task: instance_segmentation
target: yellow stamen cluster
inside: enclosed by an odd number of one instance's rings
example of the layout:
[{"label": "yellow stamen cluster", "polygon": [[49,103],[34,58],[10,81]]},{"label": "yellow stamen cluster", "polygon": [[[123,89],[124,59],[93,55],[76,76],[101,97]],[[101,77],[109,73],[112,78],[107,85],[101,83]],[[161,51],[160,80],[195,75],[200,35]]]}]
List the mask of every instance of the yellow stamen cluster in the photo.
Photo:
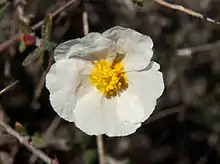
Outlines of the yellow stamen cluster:
[{"label": "yellow stamen cluster", "polygon": [[104,60],[100,60],[95,63],[95,68],[91,73],[90,77],[89,78],[90,81],[105,97],[110,98],[115,96],[119,93],[126,89],[128,86],[128,82],[124,69],[122,62],[117,63],[113,65],[112,62],[111,62]]}]

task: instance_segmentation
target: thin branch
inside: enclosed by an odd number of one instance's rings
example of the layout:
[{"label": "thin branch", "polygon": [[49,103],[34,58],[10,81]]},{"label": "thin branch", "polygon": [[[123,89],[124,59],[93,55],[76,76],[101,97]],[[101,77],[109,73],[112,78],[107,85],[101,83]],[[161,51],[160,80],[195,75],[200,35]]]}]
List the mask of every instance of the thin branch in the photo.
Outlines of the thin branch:
[{"label": "thin branch", "polygon": [[0,91],[0,95],[4,93],[10,89],[11,88],[15,86],[19,81],[20,80],[17,80],[13,82],[9,85]]},{"label": "thin branch", "polygon": [[192,16],[195,17],[206,20],[206,21],[211,22],[216,24],[220,24],[220,22],[216,21],[215,20],[208,17],[206,17],[200,13],[194,11],[190,9],[183,7],[183,6],[170,3],[163,0],[154,0],[156,3],[162,6],[166,6],[165,7],[180,11]]},{"label": "thin branch", "polygon": [[193,53],[201,51],[206,51],[211,49],[216,46],[219,46],[220,44],[220,40],[218,40],[218,41],[202,45],[194,46],[196,47],[191,47],[180,49],[177,50],[177,55],[180,56],[191,56]]},{"label": "thin branch", "polygon": [[44,137],[48,138],[52,138],[51,137],[54,133],[58,127],[61,121],[61,118],[58,116],[56,116],[53,120],[50,125],[46,130],[44,133]]},{"label": "thin branch", "polygon": [[163,118],[169,115],[176,113],[178,113],[184,110],[185,108],[182,106],[176,106],[178,107],[174,107],[170,109],[165,110],[161,112],[159,112],[159,113],[154,115],[147,120],[146,124],[151,123],[158,120]]},{"label": "thin branch", "polygon": [[99,160],[99,164],[105,164],[104,151],[104,147],[102,135],[99,135],[96,137],[97,141],[97,145]]},{"label": "thin branch", "polygon": [[0,45],[0,53],[1,53],[7,49],[12,45],[19,41],[21,36],[21,34],[19,34],[17,35],[11,39],[5,42]]},{"label": "thin branch", "polygon": [[[64,10],[72,5],[74,5],[74,7],[78,5],[79,4],[81,0],[71,0],[53,12],[51,14],[52,18],[53,18],[63,11]],[[19,34],[17,35],[11,39],[5,42],[0,45],[0,53],[1,53],[7,49],[12,45],[16,43],[20,40],[21,34]],[[32,30],[35,30],[42,26],[44,22],[44,20],[41,20],[41,21],[31,27]]]},{"label": "thin branch", "polygon": [[27,3],[25,0],[15,0],[14,4],[16,8],[17,18],[18,16],[19,21],[21,21],[25,23],[25,24],[29,24],[29,20],[26,16],[25,18],[24,12],[24,8]]},{"label": "thin branch", "polygon": [[[5,119],[5,114],[2,108],[1,103],[0,106],[0,121],[4,121]],[[1,134],[1,129],[0,131],[0,136]]]},{"label": "thin branch", "polygon": [[1,7],[0,12],[0,21],[4,15],[5,10],[7,9],[10,4],[10,2],[5,2],[7,1],[3,2],[5,1],[1,2],[0,1],[0,5],[4,5],[5,6]]},{"label": "thin branch", "polygon": [[83,21],[82,19],[83,25],[84,36],[85,35],[89,33],[88,17],[88,13],[85,11],[84,11],[82,16],[83,18],[82,17]]},{"label": "thin branch", "polygon": [[43,73],[41,76],[40,80],[35,90],[34,99],[35,102],[40,96],[44,87],[45,79],[47,74],[50,69],[51,65],[52,67],[53,61],[53,57],[54,56],[50,55],[49,62],[47,68]]},{"label": "thin branch", "polygon": [[8,125],[2,121],[0,119],[0,125],[6,132],[14,137],[23,145],[34,154],[45,162],[45,163],[49,164],[53,164],[56,162],[53,162],[54,160],[47,156],[45,153],[31,145],[32,144],[29,144],[28,140],[27,140],[21,135],[13,129]]},{"label": "thin branch", "polygon": [[[73,5],[74,5],[75,8],[78,4],[79,4],[81,0],[71,0],[65,4],[50,14],[52,17],[53,19],[55,17],[67,8]],[[32,30],[35,30],[42,26],[44,22],[44,20],[42,20],[36,24],[33,26],[32,25]]]}]

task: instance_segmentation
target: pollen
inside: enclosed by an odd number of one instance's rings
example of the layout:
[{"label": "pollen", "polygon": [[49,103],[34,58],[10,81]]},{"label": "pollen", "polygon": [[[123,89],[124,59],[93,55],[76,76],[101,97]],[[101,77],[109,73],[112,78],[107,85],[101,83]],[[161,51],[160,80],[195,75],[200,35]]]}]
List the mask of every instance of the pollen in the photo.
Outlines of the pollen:
[{"label": "pollen", "polygon": [[123,64],[124,63],[120,62],[115,63],[104,60],[101,60],[94,63],[94,69],[91,73],[89,79],[92,84],[106,97],[109,98],[113,97],[119,94],[123,91],[128,87],[128,82],[124,68]]}]

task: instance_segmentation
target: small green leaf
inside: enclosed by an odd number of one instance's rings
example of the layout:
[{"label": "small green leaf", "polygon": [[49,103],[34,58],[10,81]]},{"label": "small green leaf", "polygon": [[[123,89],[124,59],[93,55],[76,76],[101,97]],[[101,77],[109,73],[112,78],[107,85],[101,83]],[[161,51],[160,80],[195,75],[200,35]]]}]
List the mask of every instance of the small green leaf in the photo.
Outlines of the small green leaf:
[{"label": "small green leaf", "polygon": [[25,51],[26,47],[26,46],[22,41],[21,43],[20,41],[19,45],[18,49],[19,47],[19,52],[22,53]]},{"label": "small green leaf", "polygon": [[32,137],[31,135],[31,139],[30,144],[31,144],[36,147],[39,148],[44,148],[48,146],[44,139],[42,138],[43,137],[38,134],[36,132]]},{"label": "small green leaf", "polygon": [[28,136],[28,134],[26,128],[18,122],[16,122],[15,125],[15,131],[16,131],[22,135],[23,136]]},{"label": "small green leaf", "polygon": [[94,163],[95,159],[96,161],[97,155],[97,151],[94,149],[90,149],[86,150],[84,154],[84,158],[85,164],[90,164]]},{"label": "small green leaf", "polygon": [[44,51],[40,46],[39,48],[37,48],[31,53],[26,57],[22,63],[23,66],[26,67],[33,63],[39,59],[41,59],[41,56],[43,56],[42,53],[43,55]]},{"label": "small green leaf", "polygon": [[3,16],[5,11],[9,5],[9,2],[7,2],[7,3],[3,5],[0,9],[0,20],[1,20]]},{"label": "small green leaf", "polygon": [[52,31],[52,17],[53,16],[49,15],[45,17],[44,24],[42,25],[41,34],[44,41],[49,41],[51,37]]}]

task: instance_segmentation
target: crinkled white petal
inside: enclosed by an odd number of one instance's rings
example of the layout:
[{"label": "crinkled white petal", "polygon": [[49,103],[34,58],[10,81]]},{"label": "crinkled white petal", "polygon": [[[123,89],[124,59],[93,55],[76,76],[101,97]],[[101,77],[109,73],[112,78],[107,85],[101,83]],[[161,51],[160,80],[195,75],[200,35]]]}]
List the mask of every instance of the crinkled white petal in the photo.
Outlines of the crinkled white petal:
[{"label": "crinkled white petal", "polygon": [[131,87],[129,86],[127,89],[127,90],[120,94],[121,95],[117,97],[117,107],[116,111],[119,118],[123,121],[124,121],[135,124],[136,123],[141,123],[145,116],[145,110],[143,105],[138,96],[133,92]]},{"label": "crinkled white petal", "polygon": [[116,44],[117,42],[120,37],[121,33],[123,33],[127,28],[122,27],[118,26],[115,26],[111,28],[102,33],[103,36],[115,42]]},{"label": "crinkled white petal", "polygon": [[136,96],[138,96],[140,100],[140,102],[144,107],[144,119],[140,121],[144,122],[152,113],[156,105],[156,101],[162,94],[164,90],[164,83],[162,73],[158,71],[160,65],[155,62],[154,61],[150,69],[145,71],[137,72],[129,72],[127,73],[127,77],[129,81],[129,87],[132,89]]},{"label": "crinkled white petal", "polygon": [[123,32],[118,40],[117,45],[117,51],[126,53],[125,54],[125,59],[124,57],[123,61],[125,68],[126,71],[139,70],[143,69],[144,68],[149,64],[151,59],[153,55],[153,49],[152,51],[153,43],[150,37],[143,35],[133,30],[129,29],[127,29],[127,30]]},{"label": "crinkled white petal", "polygon": [[135,132],[141,125],[140,123],[134,124],[130,123],[120,120],[118,116],[116,111],[117,105],[117,100],[113,98],[114,99],[104,99],[105,103],[105,133],[106,135],[111,137],[114,136],[126,136],[131,134]]},{"label": "crinkled white petal", "polygon": [[152,39],[148,36],[142,34],[138,32],[128,28],[124,28],[122,27],[116,26],[104,32],[102,35],[116,42],[117,46],[117,52],[126,54],[124,59],[123,62],[125,66],[125,70],[128,71],[136,70],[140,70],[144,68],[149,64],[153,54],[153,49],[152,51],[153,44]]},{"label": "crinkled white petal", "polygon": [[54,60],[56,61],[64,59],[67,59],[67,55],[73,45],[78,44],[80,44],[80,39],[73,39],[68,41],[67,41],[63,43],[62,43],[55,48],[54,53]]},{"label": "crinkled white petal", "polygon": [[85,95],[87,91],[88,90],[81,86],[83,74],[88,67],[89,70],[88,64],[90,64],[84,61],[75,59],[71,59],[69,60],[60,60],[53,64],[48,73],[46,77],[46,86],[48,89],[50,93],[50,101],[53,108],[57,113],[61,117],[68,121],[74,121],[73,114],[73,112],[77,98],[79,90],[85,93],[80,93],[80,95]]},{"label": "crinkled white petal", "polygon": [[73,110],[74,110],[76,100],[74,94],[73,95],[74,91],[72,90],[61,90],[50,94],[50,101],[53,108],[58,115],[62,118],[70,122],[73,122],[74,120]]},{"label": "crinkled white petal", "polygon": [[55,61],[62,59],[75,58],[81,58],[87,60],[97,60],[107,58],[113,58],[115,55],[116,48],[115,43],[111,41],[111,40],[104,37],[99,33],[89,33],[89,34],[80,39],[79,38],[77,39],[67,41],[57,46],[54,52],[54,55]]},{"label": "crinkled white petal", "polygon": [[115,43],[110,40],[111,39],[104,38],[101,34],[97,33],[89,33],[89,34],[85,36],[81,39],[79,44],[76,44],[72,47],[71,48],[67,55],[68,57],[69,58],[74,57],[78,57],[82,58],[86,60],[91,60],[110,59],[114,58],[116,53],[116,48]]},{"label": "crinkled white petal", "polygon": [[104,119],[104,112],[102,101],[102,96],[94,87],[94,89],[89,92],[89,93],[82,98],[77,101],[74,112],[75,123],[76,127],[77,127],[86,133],[90,135],[97,135],[104,134],[105,130]]},{"label": "crinkled white petal", "polygon": [[133,133],[137,130],[136,129],[140,127],[140,124],[130,124],[119,120],[116,114],[116,109],[117,103],[116,99],[107,99],[100,93],[95,89],[76,102],[76,106],[74,112],[75,123],[76,127],[77,127],[86,133],[90,135],[96,135],[105,134],[109,136],[125,136]]}]

